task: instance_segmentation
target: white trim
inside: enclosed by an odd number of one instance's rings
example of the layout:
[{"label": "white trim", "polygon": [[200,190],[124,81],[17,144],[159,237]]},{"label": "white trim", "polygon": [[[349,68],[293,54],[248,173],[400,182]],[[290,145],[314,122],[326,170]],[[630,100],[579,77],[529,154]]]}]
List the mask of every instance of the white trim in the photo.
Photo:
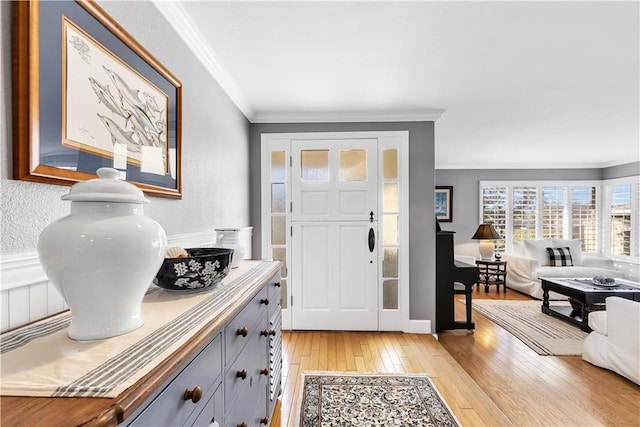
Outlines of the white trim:
[{"label": "white trim", "polygon": [[406,328],[403,332],[407,333],[426,334],[432,334],[431,325],[431,320],[408,320]]},{"label": "white trim", "polygon": [[198,232],[176,235],[168,237],[168,246],[196,247],[200,247],[213,246],[216,241],[216,233],[213,229],[209,231]]},{"label": "white trim", "polygon": [[249,119],[253,123],[313,123],[336,122],[392,122],[437,121],[445,111],[441,109],[428,109],[423,110],[392,112],[327,112],[320,113],[292,112],[275,113],[273,112],[257,112]]},{"label": "white trim", "polygon": [[207,70],[214,78],[235,104],[242,113],[250,120],[254,114],[254,110],[244,92],[239,88],[234,79],[222,63],[215,52],[194,23],[179,1],[155,0],[151,0],[158,10],[162,13],[169,23]]},{"label": "white trim", "polygon": [[360,138],[367,139],[390,137],[396,137],[406,135],[408,136],[408,131],[404,130],[400,131],[359,131],[353,132],[349,131],[341,132],[316,132],[284,133],[270,133],[266,132],[261,134],[263,144],[274,139],[292,140],[319,139],[327,140],[334,139],[356,139]]},{"label": "white trim", "polygon": [[48,281],[46,274],[41,266],[37,252],[29,252],[20,254],[4,255],[0,256],[0,273],[2,279],[0,283],[0,291],[4,291],[31,285]]},{"label": "white trim", "polygon": [[483,170],[489,169],[502,170],[527,169],[529,170],[548,169],[588,169],[590,168],[599,169],[621,165],[629,163],[628,159],[615,162],[609,162],[605,164],[596,162],[584,163],[551,163],[533,164],[525,162],[510,162],[508,166],[505,166],[504,162],[493,162],[489,161],[480,163],[476,162],[460,163],[442,163],[438,162],[435,166],[436,170],[446,169]]}]

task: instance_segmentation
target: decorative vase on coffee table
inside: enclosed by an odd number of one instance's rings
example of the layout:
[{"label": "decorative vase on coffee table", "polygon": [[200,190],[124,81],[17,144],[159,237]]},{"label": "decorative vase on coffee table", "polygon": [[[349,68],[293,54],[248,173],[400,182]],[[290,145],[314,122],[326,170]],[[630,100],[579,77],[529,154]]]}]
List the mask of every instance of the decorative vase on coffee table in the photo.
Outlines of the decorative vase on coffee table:
[{"label": "decorative vase on coffee table", "polygon": [[71,201],[70,215],[54,221],[41,232],[38,243],[38,251],[41,263],[49,279],[71,309],[72,319],[68,332],[70,338],[78,340],[91,340],[107,338],[129,332],[142,326],[141,303],[146,292],[164,259],[167,242],[166,234],[159,223],[143,215],[143,204],[148,203],[141,190],[129,183],[118,179],[119,171],[109,168],[100,168],[97,172],[98,178],[75,184],[61,199]]},{"label": "decorative vase on coffee table", "polygon": [[227,228],[223,229],[215,229],[216,233],[216,247],[234,249],[232,260],[231,268],[237,268],[243,261],[245,253],[244,247],[240,243],[238,237],[239,229],[235,228]]}]

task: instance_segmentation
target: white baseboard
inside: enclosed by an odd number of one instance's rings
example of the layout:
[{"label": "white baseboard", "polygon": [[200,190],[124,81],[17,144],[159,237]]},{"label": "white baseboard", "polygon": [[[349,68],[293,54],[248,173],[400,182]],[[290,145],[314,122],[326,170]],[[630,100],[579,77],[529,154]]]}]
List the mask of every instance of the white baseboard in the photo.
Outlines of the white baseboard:
[{"label": "white baseboard", "polygon": [[407,333],[428,334],[432,334],[431,325],[431,320],[409,320],[406,328],[404,332]]}]

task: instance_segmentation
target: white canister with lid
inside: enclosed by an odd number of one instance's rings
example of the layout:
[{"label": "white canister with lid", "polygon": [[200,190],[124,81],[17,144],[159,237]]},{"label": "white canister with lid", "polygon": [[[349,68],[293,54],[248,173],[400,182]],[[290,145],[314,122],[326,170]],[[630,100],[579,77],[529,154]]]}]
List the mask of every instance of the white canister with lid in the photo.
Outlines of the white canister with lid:
[{"label": "white canister with lid", "polygon": [[142,299],[163,261],[167,244],[166,234],[159,223],[143,215],[143,204],[149,203],[139,188],[119,179],[120,171],[110,168],[100,168],[97,172],[98,178],[77,183],[61,199],[72,201],[69,215],[55,221],[45,228],[39,236],[38,251],[41,263],[49,279],[62,296],[72,312],[72,319],[68,332],[70,338],[78,340],[89,340],[102,339],[123,334],[139,328],[144,323],[141,312]]},{"label": "white canister with lid", "polygon": [[232,258],[231,268],[236,268],[240,266],[244,258],[245,252],[243,245],[239,241],[238,235],[240,230],[236,228],[221,228],[219,229],[215,229],[216,233],[216,247],[232,249],[234,250]]}]

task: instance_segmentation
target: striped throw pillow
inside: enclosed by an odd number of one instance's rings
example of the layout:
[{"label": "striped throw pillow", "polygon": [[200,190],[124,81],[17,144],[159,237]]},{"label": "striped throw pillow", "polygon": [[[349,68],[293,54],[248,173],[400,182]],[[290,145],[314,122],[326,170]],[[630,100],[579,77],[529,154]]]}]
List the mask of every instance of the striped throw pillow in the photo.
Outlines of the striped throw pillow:
[{"label": "striped throw pillow", "polygon": [[573,266],[573,264],[570,249],[569,247],[560,247],[556,248],[552,247],[547,247],[546,249],[549,259],[549,266],[555,267],[556,266]]}]

